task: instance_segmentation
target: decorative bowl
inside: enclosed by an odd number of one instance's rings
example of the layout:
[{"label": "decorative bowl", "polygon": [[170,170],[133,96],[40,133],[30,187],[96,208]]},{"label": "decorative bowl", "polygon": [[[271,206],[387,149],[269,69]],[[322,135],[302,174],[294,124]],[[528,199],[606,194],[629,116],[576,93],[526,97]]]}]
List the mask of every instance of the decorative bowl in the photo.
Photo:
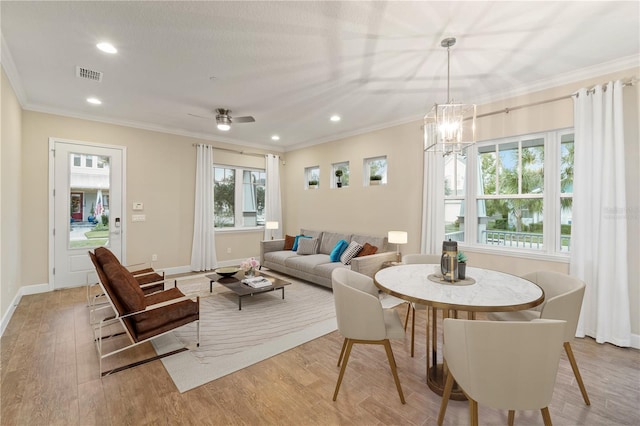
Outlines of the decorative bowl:
[{"label": "decorative bowl", "polygon": [[215,273],[223,277],[230,277],[239,272],[241,268],[235,267],[221,267],[223,268],[218,268],[214,270]]}]

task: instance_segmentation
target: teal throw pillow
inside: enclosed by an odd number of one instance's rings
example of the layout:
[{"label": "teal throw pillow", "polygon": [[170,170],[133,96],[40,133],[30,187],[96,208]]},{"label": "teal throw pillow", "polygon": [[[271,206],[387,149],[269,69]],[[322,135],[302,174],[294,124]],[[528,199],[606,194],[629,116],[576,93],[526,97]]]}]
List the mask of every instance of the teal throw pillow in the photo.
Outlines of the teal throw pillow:
[{"label": "teal throw pillow", "polygon": [[293,251],[297,251],[298,248],[299,238],[312,238],[311,236],[297,235],[295,238],[294,244],[292,250]]},{"label": "teal throw pillow", "polygon": [[333,249],[330,254],[330,258],[331,262],[336,262],[340,261],[340,257],[344,251],[345,251],[349,244],[348,242],[344,240],[340,240]]}]

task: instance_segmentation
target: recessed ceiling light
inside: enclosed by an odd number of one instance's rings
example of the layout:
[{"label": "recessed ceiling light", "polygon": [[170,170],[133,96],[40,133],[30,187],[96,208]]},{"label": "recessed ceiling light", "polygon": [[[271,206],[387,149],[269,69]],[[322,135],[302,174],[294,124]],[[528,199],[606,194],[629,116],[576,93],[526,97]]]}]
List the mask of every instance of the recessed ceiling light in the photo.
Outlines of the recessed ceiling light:
[{"label": "recessed ceiling light", "polygon": [[341,120],[341,117],[338,115],[332,115],[330,118],[331,121],[333,122],[337,122]]},{"label": "recessed ceiling light", "polygon": [[117,53],[117,49],[111,44],[106,42],[101,42],[96,45],[97,48],[104,52],[108,53],[113,54]]},{"label": "recessed ceiling light", "polygon": [[281,140],[280,139],[280,137],[278,135],[274,135],[270,138],[275,141]]},{"label": "recessed ceiling light", "polygon": [[86,99],[87,102],[95,105],[99,105],[102,104],[102,101],[97,98],[91,97]]}]

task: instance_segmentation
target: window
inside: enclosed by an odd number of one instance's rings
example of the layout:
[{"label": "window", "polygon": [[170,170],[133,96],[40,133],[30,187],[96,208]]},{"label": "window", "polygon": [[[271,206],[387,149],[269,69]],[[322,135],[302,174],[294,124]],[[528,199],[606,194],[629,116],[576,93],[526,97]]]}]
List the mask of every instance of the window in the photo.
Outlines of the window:
[{"label": "window", "polygon": [[81,156],[77,154],[74,154],[73,157],[73,165],[77,167],[80,167],[81,165]]},{"label": "window", "polygon": [[90,168],[94,167],[93,166],[93,156],[86,156],[85,159],[85,167]]},{"label": "window", "polygon": [[314,188],[319,188],[319,181],[320,171],[319,166],[314,166],[305,168],[305,180],[307,189]]},{"label": "window", "polygon": [[345,187],[349,187],[349,162],[333,163],[332,166],[332,188]]},{"label": "window", "polygon": [[373,185],[387,184],[387,160],[386,156],[377,157],[364,159],[363,165],[364,175],[364,186]]},{"label": "window", "polygon": [[214,221],[216,228],[242,227],[251,227],[264,225],[265,217],[265,194],[266,172],[262,170],[256,170],[218,166],[214,166]]},{"label": "window", "polygon": [[568,252],[570,247],[572,191],[573,181],[573,132],[565,130],[483,142],[468,149],[466,155],[454,154],[445,157],[444,191],[445,195],[445,235],[447,239],[490,246],[498,246],[516,249],[531,249],[547,253]]}]

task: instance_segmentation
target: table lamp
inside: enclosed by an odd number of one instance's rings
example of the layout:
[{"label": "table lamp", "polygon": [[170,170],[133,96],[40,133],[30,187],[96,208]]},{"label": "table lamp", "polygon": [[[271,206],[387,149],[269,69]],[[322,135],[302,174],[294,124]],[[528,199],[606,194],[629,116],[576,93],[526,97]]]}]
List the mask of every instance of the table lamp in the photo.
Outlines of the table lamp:
[{"label": "table lamp", "polygon": [[279,224],[278,221],[267,221],[266,224],[266,229],[272,230],[271,231],[271,237],[272,241],[274,239],[273,234],[273,230],[279,228]]},{"label": "table lamp", "polygon": [[404,231],[388,231],[388,239],[389,243],[397,244],[396,245],[397,262],[401,262],[401,255],[399,249],[400,244],[406,244],[408,237],[408,233]]}]

